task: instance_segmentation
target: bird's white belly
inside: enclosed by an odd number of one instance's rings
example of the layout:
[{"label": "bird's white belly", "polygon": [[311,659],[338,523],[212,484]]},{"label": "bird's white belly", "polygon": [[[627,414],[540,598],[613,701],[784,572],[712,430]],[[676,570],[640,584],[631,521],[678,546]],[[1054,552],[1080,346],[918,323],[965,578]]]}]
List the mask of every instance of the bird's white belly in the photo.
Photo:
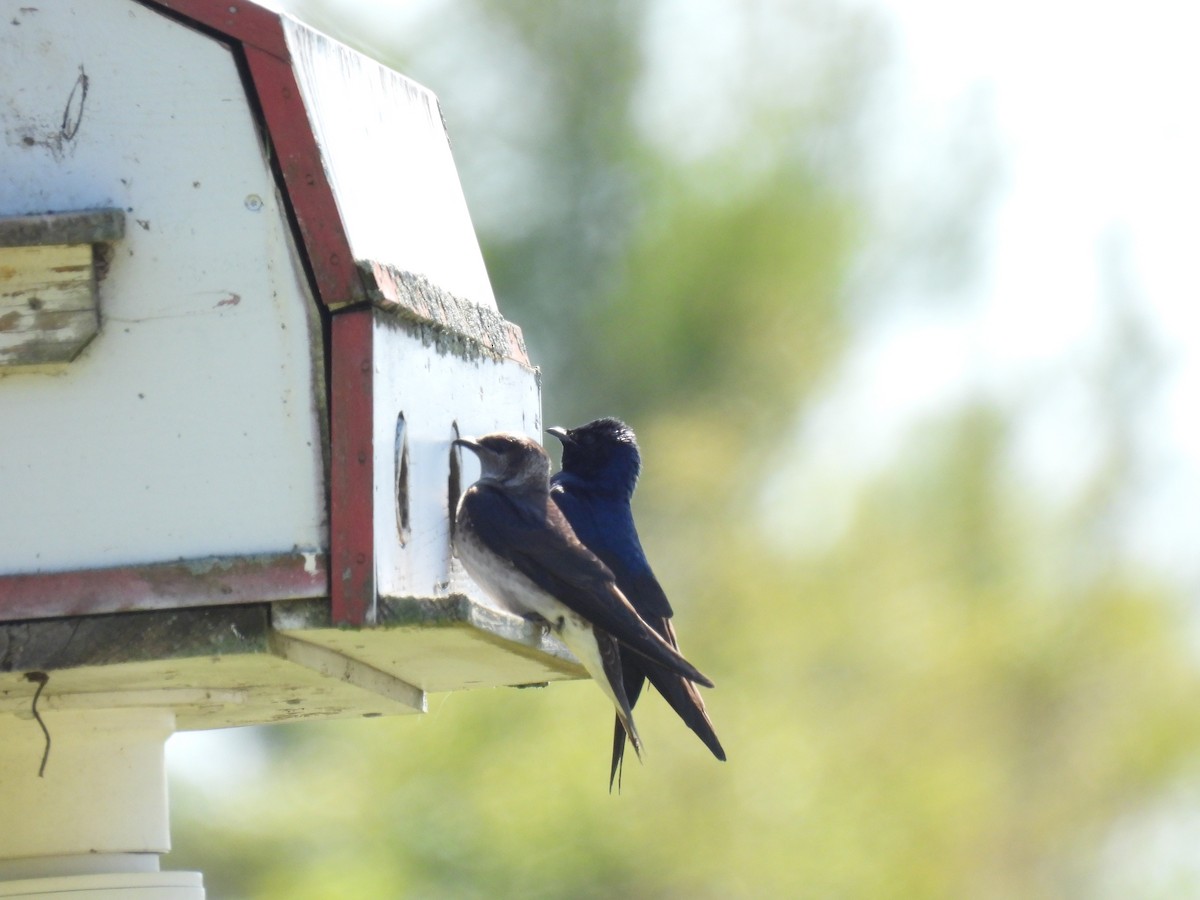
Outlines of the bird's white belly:
[{"label": "bird's white belly", "polygon": [[454,550],[469,575],[490,597],[505,609],[522,616],[536,614],[545,620],[619,710],[620,704],[605,674],[602,660],[593,628],[588,621],[539,587],[514,567],[502,561],[470,536],[461,534],[455,539]]},{"label": "bird's white belly", "polygon": [[569,608],[544,591],[510,564],[505,563],[475,540],[465,536],[455,541],[455,553],[472,579],[495,601],[504,608],[518,615],[525,616],[532,614],[539,615],[552,625],[557,627],[561,619],[577,617]]}]

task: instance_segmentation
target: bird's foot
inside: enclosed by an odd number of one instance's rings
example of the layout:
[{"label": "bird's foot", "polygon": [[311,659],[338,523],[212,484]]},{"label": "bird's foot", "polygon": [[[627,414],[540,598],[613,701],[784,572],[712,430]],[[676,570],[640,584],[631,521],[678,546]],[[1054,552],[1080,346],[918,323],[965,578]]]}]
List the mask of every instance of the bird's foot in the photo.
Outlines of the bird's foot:
[{"label": "bird's foot", "polygon": [[541,629],[543,636],[548,635],[553,627],[547,619],[538,613],[533,612],[523,614],[523,618],[527,621]]}]

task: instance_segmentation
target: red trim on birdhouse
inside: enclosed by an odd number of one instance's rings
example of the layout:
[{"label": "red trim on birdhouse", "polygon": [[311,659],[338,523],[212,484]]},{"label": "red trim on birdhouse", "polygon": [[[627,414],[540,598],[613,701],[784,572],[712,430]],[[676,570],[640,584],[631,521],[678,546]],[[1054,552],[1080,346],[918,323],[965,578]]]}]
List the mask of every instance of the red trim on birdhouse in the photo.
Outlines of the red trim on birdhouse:
[{"label": "red trim on birdhouse", "polygon": [[368,307],[338,312],[331,318],[330,431],[331,450],[330,503],[331,617],[334,625],[370,625],[374,617],[375,579],[373,502],[374,498],[373,399],[374,372],[372,308]]},{"label": "red trim on birdhouse", "polygon": [[267,555],[216,557],[167,563],[60,572],[0,576],[0,622],[159,609],[238,604],[321,597],[328,595],[328,569],[324,554],[292,553]]},{"label": "red trim on birdhouse", "polygon": [[357,270],[333,191],[326,177],[320,153],[291,64],[257,48],[246,47],[245,56],[283,180],[285,190],[301,234],[320,300],[331,309],[365,301],[367,297]]}]

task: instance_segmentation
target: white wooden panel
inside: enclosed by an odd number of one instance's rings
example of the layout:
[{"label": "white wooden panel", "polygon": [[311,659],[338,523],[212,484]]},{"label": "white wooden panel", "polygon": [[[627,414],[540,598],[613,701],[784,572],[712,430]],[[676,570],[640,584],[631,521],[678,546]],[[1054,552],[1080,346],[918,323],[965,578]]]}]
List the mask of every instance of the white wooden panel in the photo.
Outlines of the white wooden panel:
[{"label": "white wooden panel", "polygon": [[[500,361],[481,352],[467,357],[437,346],[432,330],[400,325],[388,313],[376,311],[375,352],[377,363],[375,390],[375,527],[378,594],[393,597],[445,596],[451,592],[466,593],[481,603],[491,603],[456,566],[451,567],[448,497],[451,442],[456,435],[469,436],[502,430],[522,432],[541,440],[540,385],[536,371],[509,360]],[[396,421],[403,412],[408,445],[409,533],[402,546],[396,508]],[[463,489],[478,477],[478,463],[466,452],[462,482]]]},{"label": "white wooden panel", "polygon": [[0,377],[0,573],[126,564],[184,557],[281,551],[324,545],[323,465],[316,413],[310,299],[292,253],[288,229],[234,60],[226,47],[128,0],[40,3],[0,0],[0,82],[5,86],[0,121],[0,216],[115,207],[127,210],[127,229],[99,286],[102,330],[62,375],[17,374]]},{"label": "white wooden panel", "polygon": [[390,69],[293,20],[285,19],[287,39],[313,129],[318,140],[355,259],[378,262],[424,277],[447,292],[495,310],[496,304],[457,174],[437,99],[430,91]]}]

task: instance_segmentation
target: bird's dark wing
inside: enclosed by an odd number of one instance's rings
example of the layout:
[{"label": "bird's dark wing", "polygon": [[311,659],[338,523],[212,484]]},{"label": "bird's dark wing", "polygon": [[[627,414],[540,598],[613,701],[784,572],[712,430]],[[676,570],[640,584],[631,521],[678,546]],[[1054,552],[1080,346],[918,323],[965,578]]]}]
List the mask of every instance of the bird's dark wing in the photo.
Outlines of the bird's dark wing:
[{"label": "bird's dark wing", "polygon": [[[693,685],[669,670],[649,660],[639,660],[646,675],[655,688],[668,702],[689,728],[695,732],[717,759],[724,761],[726,757],[700,695]],[[656,623],[671,645],[679,648],[672,623],[664,619]],[[638,692],[629,697],[632,706]]]},{"label": "bird's dark wing", "polygon": [[[569,521],[577,536],[614,574],[618,587],[642,618],[677,650],[678,646],[671,620],[671,607],[644,554],[628,502],[590,491],[576,480],[558,473],[550,496]],[[693,730],[718,759],[725,760],[725,755],[699,693],[690,682],[644,656],[625,654],[622,659],[623,685],[631,707],[636,704],[647,677],[689,728]],[[610,788],[619,781],[626,740],[625,728],[617,716],[614,728]]]},{"label": "bird's dark wing", "polygon": [[628,501],[593,495],[580,487],[561,482],[552,487],[551,497],[567,519],[580,541],[609,567],[616,579],[618,586],[639,614],[649,623],[660,617],[669,619],[673,614],[669,601],[655,576],[643,551]]},{"label": "bird's dark wing", "polygon": [[536,506],[517,502],[506,492],[494,487],[477,483],[465,493],[463,500],[477,537],[497,555],[512,562],[515,567],[538,586],[594,625],[607,632],[630,649],[692,681],[711,687],[712,683],[641,618],[620,591],[610,570],[579,541],[556,505],[543,495]]}]

